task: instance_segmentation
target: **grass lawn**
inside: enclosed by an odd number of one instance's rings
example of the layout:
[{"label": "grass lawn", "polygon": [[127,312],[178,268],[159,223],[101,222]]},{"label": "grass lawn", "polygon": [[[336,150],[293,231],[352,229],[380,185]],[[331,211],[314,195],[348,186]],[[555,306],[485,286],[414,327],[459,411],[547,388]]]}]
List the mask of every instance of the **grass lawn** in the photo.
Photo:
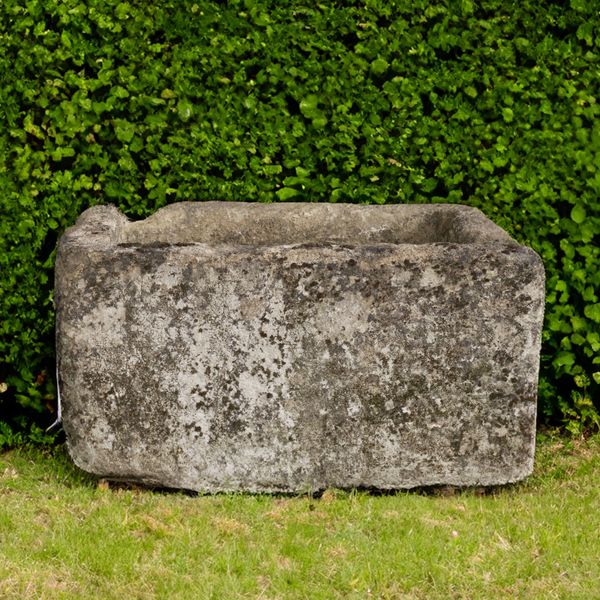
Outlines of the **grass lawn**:
[{"label": "grass lawn", "polygon": [[80,598],[84,599],[207,598],[308,598],[446,598],[579,598],[587,600],[600,599],[600,435],[574,442],[549,436],[539,438],[535,474],[524,483],[483,494],[476,490],[453,493],[449,490],[426,495],[414,492],[377,496],[361,492],[326,491],[321,498],[226,494],[202,496],[108,487],[74,468],[61,447],[50,453],[23,449],[0,454],[0,598]]}]

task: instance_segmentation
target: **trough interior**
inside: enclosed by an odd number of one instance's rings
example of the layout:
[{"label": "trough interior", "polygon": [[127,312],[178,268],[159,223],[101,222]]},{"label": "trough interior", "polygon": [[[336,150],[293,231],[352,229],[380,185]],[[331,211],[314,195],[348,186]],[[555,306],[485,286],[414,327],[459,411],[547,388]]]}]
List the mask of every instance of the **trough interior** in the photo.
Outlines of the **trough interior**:
[{"label": "trough interior", "polygon": [[342,204],[304,203],[266,204],[233,202],[185,202],[167,206],[143,221],[124,223],[117,233],[117,243],[129,245],[147,245],[159,243],[178,244],[228,244],[262,246],[331,243],[354,245],[375,244],[487,243],[494,240],[510,241],[508,235],[476,209],[460,205],[399,205],[373,206]]}]

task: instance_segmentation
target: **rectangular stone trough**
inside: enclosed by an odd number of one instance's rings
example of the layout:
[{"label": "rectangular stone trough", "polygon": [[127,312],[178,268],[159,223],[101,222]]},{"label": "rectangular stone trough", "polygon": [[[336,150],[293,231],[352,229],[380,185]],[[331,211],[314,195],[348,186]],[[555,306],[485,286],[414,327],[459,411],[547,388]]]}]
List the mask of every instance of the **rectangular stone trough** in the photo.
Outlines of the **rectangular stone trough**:
[{"label": "rectangular stone trough", "polygon": [[413,205],[261,204],[210,202],[173,204],[141,222],[130,222],[113,206],[97,206],[86,211],[60,240],[56,271],[57,344],[64,427],[71,457],[84,470],[110,479],[207,492],[234,490],[281,492],[360,487],[390,489],[432,485],[483,486],[517,481],[532,473],[539,355],[544,297],[544,270],[534,251],[518,244],[476,209],[458,205]]}]

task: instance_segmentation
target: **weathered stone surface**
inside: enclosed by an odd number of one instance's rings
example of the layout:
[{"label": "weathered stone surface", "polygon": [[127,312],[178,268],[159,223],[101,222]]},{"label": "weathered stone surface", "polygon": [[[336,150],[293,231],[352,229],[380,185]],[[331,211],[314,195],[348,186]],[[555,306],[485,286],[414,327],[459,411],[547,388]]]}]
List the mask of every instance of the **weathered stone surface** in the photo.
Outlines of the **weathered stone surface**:
[{"label": "weathered stone surface", "polygon": [[194,490],[294,491],[330,487],[369,486],[386,489],[438,484],[487,485],[517,481],[532,472],[537,383],[545,275],[538,255],[517,243],[476,209],[455,205],[364,206],[325,204],[254,204],[213,202],[172,204],[144,221],[131,223],[113,207],[99,206],[86,211],[60,241],[56,270],[57,339],[64,426],[71,456],[82,469],[105,477]]}]

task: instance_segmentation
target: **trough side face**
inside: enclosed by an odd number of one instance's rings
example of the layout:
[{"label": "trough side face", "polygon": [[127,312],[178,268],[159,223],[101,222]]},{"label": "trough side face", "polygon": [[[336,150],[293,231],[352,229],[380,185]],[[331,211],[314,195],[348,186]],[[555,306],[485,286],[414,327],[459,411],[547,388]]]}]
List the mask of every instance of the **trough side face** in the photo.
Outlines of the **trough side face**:
[{"label": "trough side face", "polygon": [[[531,472],[533,461],[539,353],[544,296],[544,271],[536,253],[519,245],[477,211],[423,207],[426,219],[413,206],[406,212],[413,220],[413,232],[398,210],[390,217],[410,240],[421,235],[422,243],[392,243],[378,240],[373,231],[398,240],[378,220],[349,207],[354,244],[336,229],[337,241],[328,241],[315,222],[331,218],[303,205],[287,214],[283,225],[270,215],[272,232],[294,226],[319,240],[282,244],[269,232],[262,238],[251,222],[239,235],[253,237],[252,244],[225,243],[217,230],[192,237],[182,229],[181,213],[194,214],[194,228],[203,217],[200,204],[169,206],[146,221],[153,226],[143,231],[143,222],[131,224],[114,208],[93,208],[61,240],[57,262],[57,344],[65,430],[71,455],[80,468],[105,477],[207,492],[231,490],[293,492],[330,487],[407,488],[426,485],[494,485],[520,480]],[[206,229],[233,210],[233,203],[207,203]],[[167,244],[152,233],[164,210],[165,228],[180,232],[177,243]],[[426,241],[436,237],[446,240],[462,235],[469,243]],[[248,221],[259,207],[239,206]],[[439,231],[418,233],[430,221]]]}]

